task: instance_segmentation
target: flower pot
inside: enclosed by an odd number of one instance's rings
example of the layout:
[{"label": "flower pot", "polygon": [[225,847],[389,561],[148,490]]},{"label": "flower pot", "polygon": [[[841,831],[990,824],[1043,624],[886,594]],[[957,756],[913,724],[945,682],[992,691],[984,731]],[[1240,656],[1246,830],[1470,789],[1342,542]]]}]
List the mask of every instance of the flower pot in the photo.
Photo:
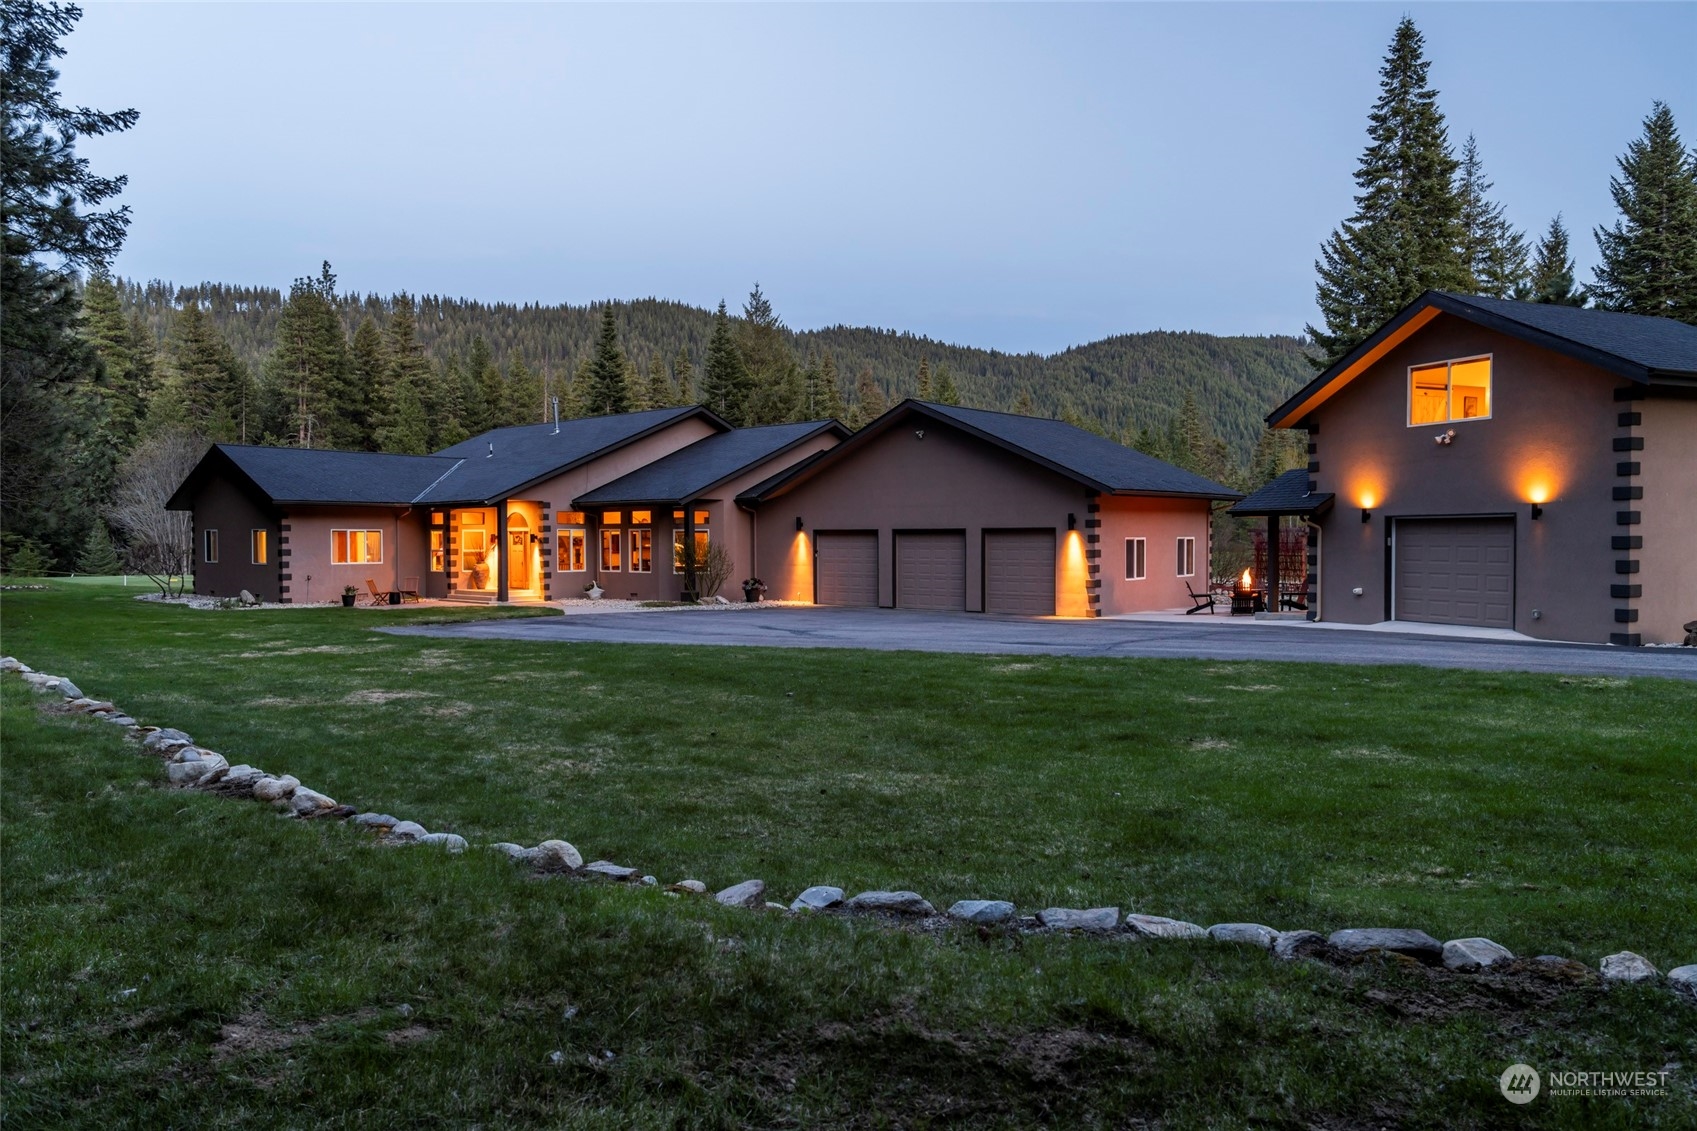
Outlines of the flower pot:
[{"label": "flower pot", "polygon": [[343,594],[341,598],[343,607],[354,608],[357,594]]},{"label": "flower pot", "polygon": [[595,585],[585,591],[587,597],[591,600],[597,600],[601,599],[605,591],[600,585]]}]

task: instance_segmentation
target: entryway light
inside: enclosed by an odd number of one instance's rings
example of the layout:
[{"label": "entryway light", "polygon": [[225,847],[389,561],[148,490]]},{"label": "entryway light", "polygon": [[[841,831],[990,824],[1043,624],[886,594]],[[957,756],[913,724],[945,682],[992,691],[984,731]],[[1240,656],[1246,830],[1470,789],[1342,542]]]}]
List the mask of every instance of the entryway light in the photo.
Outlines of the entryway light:
[{"label": "entryway light", "polygon": [[795,519],[795,529],[801,532],[804,528],[804,522],[802,516],[797,515]]},{"label": "entryway light", "polygon": [[1067,529],[1070,531],[1076,530],[1076,515],[1069,512],[1067,516]]},{"label": "entryway light", "polygon": [[1361,513],[1361,521],[1364,525],[1371,521],[1371,512],[1366,508],[1362,508]]},{"label": "entryway light", "polygon": [[1543,514],[1543,505],[1536,503],[1532,503],[1530,509],[1530,516],[1532,520],[1540,520]]}]

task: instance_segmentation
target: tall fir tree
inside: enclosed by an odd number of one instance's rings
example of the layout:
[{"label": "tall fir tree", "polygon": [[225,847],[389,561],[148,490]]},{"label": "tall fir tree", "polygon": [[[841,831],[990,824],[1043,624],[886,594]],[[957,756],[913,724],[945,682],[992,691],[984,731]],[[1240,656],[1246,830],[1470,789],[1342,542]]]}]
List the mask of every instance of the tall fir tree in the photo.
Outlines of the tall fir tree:
[{"label": "tall fir tree", "polygon": [[725,302],[721,301],[717,310],[700,383],[700,399],[703,404],[736,428],[748,424],[748,403],[751,392],[752,380],[733,338]]},{"label": "tall fir tree", "polygon": [[457,354],[451,354],[438,365],[435,378],[437,415],[431,422],[432,450],[445,448],[466,440],[473,434],[467,427],[464,420],[464,410],[466,383],[461,362]]},{"label": "tall fir tree", "polygon": [[265,378],[288,406],[287,435],[293,447],[355,448],[360,446],[360,421],[364,416],[364,390],[358,382],[336,304],[335,279],[328,262],[324,262],[318,279],[297,277],[279,314],[274,349],[264,365]]},{"label": "tall fir tree", "polygon": [[1380,72],[1380,94],[1369,116],[1369,142],[1353,175],[1358,188],[1355,213],[1327,238],[1317,263],[1317,301],[1326,328],[1306,328],[1319,350],[1313,365],[1323,369],[1340,359],[1404,306],[1428,289],[1467,290],[1470,278],[1461,254],[1460,200],[1453,183],[1457,164],[1448,144],[1444,118],[1437,105],[1437,92],[1428,85],[1429,64],[1423,53],[1424,39],[1410,18],[1402,18]]},{"label": "tall fir tree", "polygon": [[644,393],[645,407],[650,408],[668,407],[674,403],[675,393],[668,378],[665,363],[658,350],[650,354]]},{"label": "tall fir tree", "polygon": [[83,548],[76,561],[77,572],[92,576],[112,576],[121,572],[121,563],[105,523],[97,520],[91,523]]},{"label": "tall fir tree", "polygon": [[816,414],[819,418],[843,420],[847,414],[844,402],[838,366],[833,353],[826,349],[820,361]]},{"label": "tall fir tree", "polygon": [[961,397],[949,366],[945,363],[939,365],[934,378],[934,387],[931,399],[937,403],[948,405],[960,405]]},{"label": "tall fir tree", "polygon": [[695,372],[687,347],[680,347],[678,354],[673,363],[672,377],[676,392],[674,403],[681,406],[696,403]]},{"label": "tall fir tree", "polygon": [[173,320],[167,351],[168,376],[163,390],[150,405],[148,431],[178,424],[211,441],[245,443],[259,440],[256,389],[249,372],[197,302],[191,299]]},{"label": "tall fir tree", "polygon": [[503,418],[506,425],[523,425],[539,423],[544,419],[543,406],[543,393],[541,376],[526,365],[522,358],[514,354],[509,364]]},{"label": "tall fir tree", "polygon": [[919,364],[916,383],[916,398],[922,401],[933,402],[933,379],[927,356],[922,355]]},{"label": "tall fir tree", "polygon": [[361,391],[357,400],[359,411],[353,422],[358,434],[357,447],[364,450],[377,450],[376,432],[388,407],[385,398],[385,383],[388,361],[383,332],[372,318],[368,316],[360,320],[353,337],[349,359],[354,383]]},{"label": "tall fir tree", "polygon": [[605,415],[629,412],[629,394],[626,380],[624,356],[619,344],[617,323],[610,303],[603,308],[601,324],[595,353],[590,365],[588,386],[585,399],[585,411],[587,415]]},{"label": "tall fir tree", "polygon": [[406,454],[426,454],[430,449],[431,433],[426,400],[434,383],[433,370],[418,341],[417,325],[413,298],[404,292],[395,296],[386,329],[387,365],[383,384],[387,392],[387,411],[377,433],[378,446],[382,451]]},{"label": "tall fir tree", "polygon": [[1600,258],[1589,293],[1600,308],[1667,317],[1697,325],[1697,154],[1688,152],[1681,141],[1671,110],[1658,100],[1643,123],[1643,135],[1629,144],[1626,154],[1618,159],[1620,176],[1610,178],[1611,195],[1621,216],[1612,227],[1595,229]]},{"label": "tall fir tree", "polygon": [[492,353],[483,335],[477,333],[472,340],[464,367],[464,379],[470,383],[462,395],[463,420],[468,430],[475,435],[491,429],[500,411],[500,400],[491,403],[491,393],[499,394],[499,372],[495,369]]},{"label": "tall fir tree", "polygon": [[142,342],[136,334],[137,320],[125,319],[117,290],[109,274],[99,270],[90,277],[83,291],[82,335],[94,349],[100,363],[98,373],[92,373],[95,394],[100,398],[108,439],[125,452],[133,445],[154,389],[151,368],[151,334]]},{"label": "tall fir tree", "polygon": [[886,413],[890,407],[887,395],[875,378],[872,368],[868,365],[862,368],[857,378],[855,408],[862,414],[862,424],[869,423]]},{"label": "tall fir tree", "polygon": [[743,316],[736,328],[737,347],[748,375],[750,392],[745,402],[745,424],[769,424],[795,419],[800,410],[803,393],[799,368],[788,343],[788,331],[757,282],[743,308]]},{"label": "tall fir tree", "polygon": [[1471,278],[1471,293],[1507,299],[1524,287],[1527,274],[1527,248],[1525,235],[1507,222],[1504,205],[1492,201],[1489,194],[1493,186],[1486,176],[1476,139],[1471,133],[1463,144],[1456,177],[1457,193],[1460,199],[1461,256]]},{"label": "tall fir tree", "polygon": [[1021,388],[1010,411],[1014,414],[1025,416],[1034,416],[1037,410],[1029,389]]},{"label": "tall fir tree", "polygon": [[1537,245],[1526,284],[1517,297],[1527,301],[1559,305],[1584,306],[1586,301],[1584,290],[1575,286],[1575,264],[1570,254],[1569,236],[1559,212]]}]

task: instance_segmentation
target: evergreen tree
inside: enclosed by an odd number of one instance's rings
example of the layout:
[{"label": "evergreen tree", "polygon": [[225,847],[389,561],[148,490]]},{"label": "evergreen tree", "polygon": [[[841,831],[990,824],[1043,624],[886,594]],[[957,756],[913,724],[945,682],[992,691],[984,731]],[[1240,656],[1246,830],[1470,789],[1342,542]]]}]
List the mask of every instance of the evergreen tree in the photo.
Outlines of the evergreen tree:
[{"label": "evergreen tree", "polygon": [[952,376],[951,370],[946,363],[938,366],[934,380],[934,387],[931,399],[936,403],[947,405],[960,405],[961,398]]},{"label": "evergreen tree", "polygon": [[1528,301],[1560,305],[1585,306],[1586,298],[1583,290],[1575,287],[1575,264],[1569,253],[1569,237],[1559,213],[1538,243],[1527,283],[1515,297]]},{"label": "evergreen tree", "polygon": [[1503,298],[1510,297],[1524,286],[1527,272],[1527,250],[1525,236],[1508,222],[1502,205],[1491,200],[1489,196],[1492,184],[1486,177],[1475,137],[1470,134],[1464,142],[1457,174],[1457,193],[1460,199],[1461,255],[1472,281],[1471,293]]},{"label": "evergreen tree", "polygon": [[673,365],[673,379],[676,390],[675,403],[680,406],[694,403],[696,399],[695,380],[695,371],[687,347],[680,348]]},{"label": "evergreen tree", "polygon": [[430,426],[418,388],[417,375],[409,371],[394,379],[392,401],[385,423],[378,431],[379,446],[383,452],[420,455],[430,453]]},{"label": "evergreen tree", "polygon": [[1036,415],[1036,407],[1029,390],[1021,388],[1011,410],[1015,415],[1032,416]]},{"label": "evergreen tree", "polygon": [[415,454],[428,454],[431,433],[426,401],[434,382],[433,369],[419,345],[414,302],[405,292],[395,296],[386,331],[387,364],[383,383],[387,393],[387,410],[377,433],[378,446],[381,451]]},{"label": "evergreen tree", "polygon": [[744,306],[743,317],[736,329],[736,341],[749,381],[749,394],[745,401],[745,424],[769,424],[795,419],[800,411],[804,394],[800,372],[788,343],[788,332],[757,283]]},{"label": "evergreen tree", "polygon": [[500,377],[487,342],[482,334],[476,334],[473,338],[465,365],[464,378],[469,384],[462,391],[463,421],[471,434],[475,435],[491,429],[500,415],[504,392],[500,387]]},{"label": "evergreen tree", "polygon": [[585,357],[580,362],[571,380],[564,385],[561,392],[560,415],[561,419],[578,419],[588,415],[588,393],[593,380],[593,358]]},{"label": "evergreen tree", "polygon": [[96,521],[91,523],[82,551],[76,562],[77,572],[92,576],[112,576],[122,572],[121,563],[104,522]]},{"label": "evergreen tree", "polygon": [[617,325],[612,307],[609,303],[603,310],[600,332],[595,354],[590,367],[585,409],[587,415],[605,415],[629,412],[629,399],[625,371],[624,355],[619,347]]},{"label": "evergreen tree", "polygon": [[922,401],[933,402],[933,381],[927,357],[922,356],[919,364],[916,387],[916,398]]},{"label": "evergreen tree", "polygon": [[109,439],[125,451],[133,445],[152,393],[150,335],[145,345],[137,339],[134,320],[125,319],[116,288],[107,272],[97,271],[90,277],[82,295],[82,332],[100,361],[99,373],[92,374],[94,391],[102,403]]},{"label": "evergreen tree", "polygon": [[827,350],[823,354],[820,364],[820,370],[817,414],[820,418],[842,420],[846,414],[838,368],[833,352]]},{"label": "evergreen tree", "polygon": [[445,362],[438,366],[434,381],[436,414],[431,420],[431,449],[436,450],[448,447],[468,439],[472,434],[464,424],[464,399],[466,382],[457,354],[450,354]]},{"label": "evergreen tree", "polygon": [[644,394],[645,408],[659,408],[671,406],[675,400],[675,393],[668,378],[664,361],[658,351],[654,351],[650,355]]},{"label": "evergreen tree", "polygon": [[168,375],[165,388],[149,408],[149,432],[166,425],[179,424],[212,441],[247,443],[259,439],[256,389],[248,372],[196,301],[191,301],[175,318],[167,351]]},{"label": "evergreen tree", "polygon": [[300,447],[359,448],[365,391],[358,382],[336,304],[335,279],[328,262],[324,262],[318,279],[296,278],[279,316],[275,348],[265,364],[265,377],[289,406],[287,426],[290,444]]},{"label": "evergreen tree", "polygon": [[733,426],[739,427],[747,424],[748,401],[751,393],[751,379],[733,339],[725,303],[721,301],[717,312],[704,366],[699,391],[701,402]]},{"label": "evergreen tree", "polygon": [[1658,100],[1643,123],[1644,135],[1630,143],[1625,156],[1618,159],[1620,176],[1610,178],[1611,195],[1621,215],[1612,228],[1597,228],[1595,234],[1601,258],[1589,291],[1600,308],[1669,317],[1697,325],[1697,154],[1686,152],[1669,108]]},{"label": "evergreen tree", "polygon": [[856,408],[862,415],[862,423],[868,423],[886,413],[890,406],[884,390],[876,381],[871,366],[864,366],[860,372],[856,386]]},{"label": "evergreen tree", "polygon": [[539,423],[545,419],[543,407],[543,393],[540,375],[528,367],[521,357],[514,355],[510,363],[506,384],[506,396],[502,421],[508,425],[522,425]]},{"label": "evergreen tree", "polygon": [[1320,353],[1312,362],[1317,369],[1330,366],[1427,289],[1466,290],[1470,279],[1461,255],[1460,202],[1453,181],[1457,163],[1448,145],[1444,120],[1427,80],[1429,65],[1423,55],[1423,38],[1410,18],[1402,18],[1381,71],[1380,94],[1369,116],[1369,141],[1354,175],[1358,189],[1355,213],[1327,238],[1317,262],[1317,300],[1326,329],[1307,328]]},{"label": "evergreen tree", "polygon": [[360,391],[354,401],[356,407],[352,423],[357,434],[356,447],[366,450],[377,450],[375,433],[389,407],[385,398],[385,383],[388,360],[383,333],[369,315],[360,321],[353,338],[349,361],[353,383]]}]

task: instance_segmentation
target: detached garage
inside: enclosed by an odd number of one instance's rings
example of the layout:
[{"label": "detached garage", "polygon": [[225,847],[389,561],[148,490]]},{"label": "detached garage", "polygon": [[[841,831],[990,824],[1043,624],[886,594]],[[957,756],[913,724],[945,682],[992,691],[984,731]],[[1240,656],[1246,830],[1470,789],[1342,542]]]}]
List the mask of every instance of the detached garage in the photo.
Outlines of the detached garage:
[{"label": "detached garage", "polygon": [[[1228,488],[1063,422],[910,400],[904,401],[841,444],[737,496],[738,505],[756,514],[758,572],[773,599],[936,611],[1082,617],[1187,607],[1186,583],[1207,584],[1210,509],[1215,501],[1238,498]],[[1133,570],[1119,556],[1133,543],[1149,548]]]},{"label": "detached garage", "polygon": [[1513,628],[1515,526],[1513,518],[1465,517],[1461,518],[1400,518],[1393,523],[1393,615],[1396,620],[1506,628]]}]

